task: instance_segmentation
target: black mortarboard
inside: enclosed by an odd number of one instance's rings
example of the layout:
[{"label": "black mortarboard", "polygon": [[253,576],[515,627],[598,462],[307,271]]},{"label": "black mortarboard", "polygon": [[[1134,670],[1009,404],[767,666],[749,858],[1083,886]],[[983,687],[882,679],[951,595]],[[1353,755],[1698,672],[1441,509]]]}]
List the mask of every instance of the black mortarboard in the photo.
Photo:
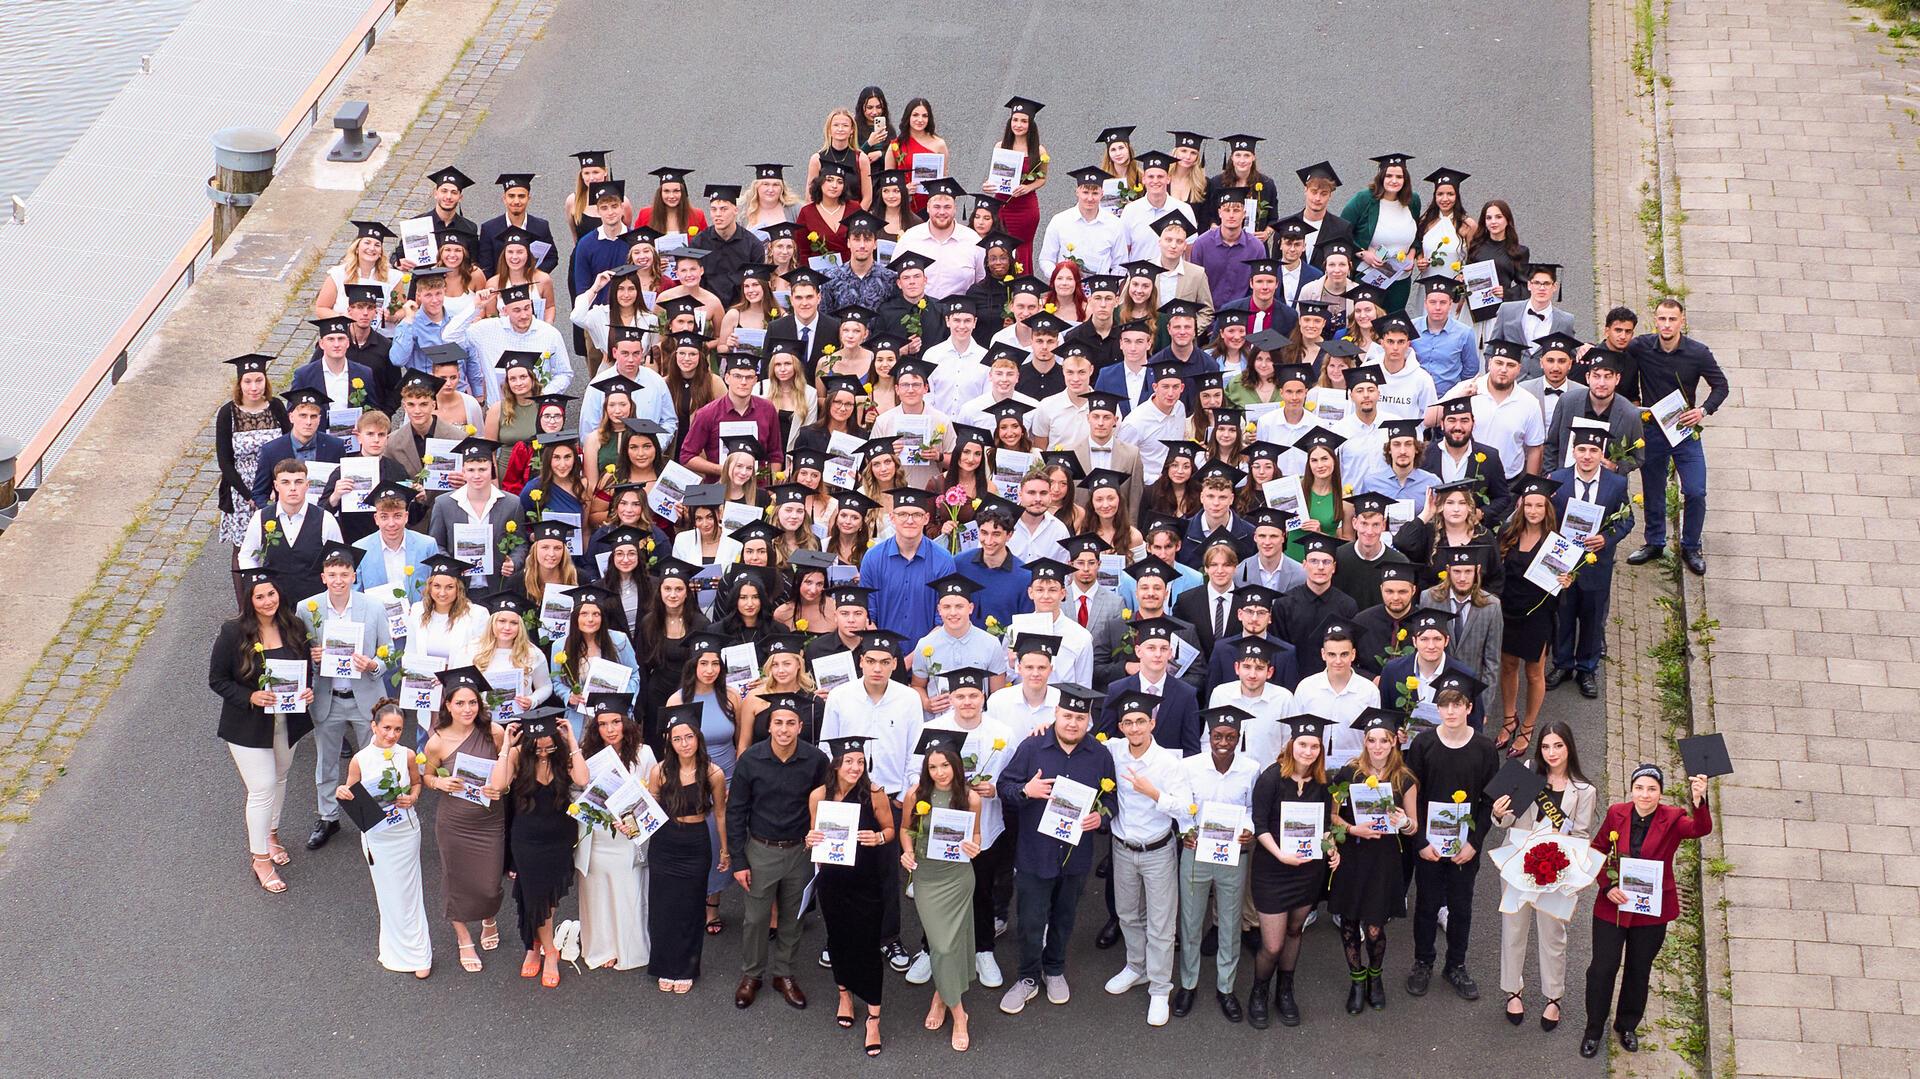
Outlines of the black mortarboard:
[{"label": "black mortarboard", "polygon": [[1569,334],[1556,331],[1535,339],[1533,343],[1541,353],[1552,351],[1565,352],[1570,358],[1582,347],[1583,342]]},{"label": "black mortarboard", "polygon": [[463,191],[468,187],[473,185],[474,181],[453,165],[438,169],[427,177],[436,187],[447,184],[452,184]]},{"label": "black mortarboard", "polygon": [[308,320],[310,324],[316,327],[319,336],[323,337],[336,334],[345,335],[349,333],[352,325],[352,320],[344,316],[326,316]]},{"label": "black mortarboard", "polygon": [[1094,703],[1101,695],[1096,691],[1073,683],[1053,683],[1053,688],[1059,691],[1058,707],[1071,713],[1090,714]]},{"label": "black mortarboard", "polygon": [[290,411],[303,405],[311,405],[319,408],[324,412],[329,406],[329,399],[324,390],[316,387],[302,387],[291,389],[281,395],[286,408]]},{"label": "black mortarboard", "polygon": [[1172,209],[1152,220],[1148,226],[1157,234],[1163,234],[1168,227],[1178,227],[1185,233],[1191,235],[1194,231],[1194,225],[1182,212],[1176,209]]},{"label": "black mortarboard", "polygon": [[1237,732],[1245,721],[1252,718],[1251,714],[1236,706],[1228,705],[1206,708],[1200,714],[1208,730],[1221,727],[1230,728]]},{"label": "black mortarboard", "polygon": [[1513,492],[1516,499],[1530,495],[1538,494],[1551,498],[1562,486],[1562,482],[1547,477],[1531,474],[1523,474],[1515,480]]},{"label": "black mortarboard", "polygon": [[535,606],[531,599],[516,589],[503,589],[475,599],[474,602],[494,614],[509,613],[523,616],[534,611]]},{"label": "black mortarboard", "polygon": [[1167,132],[1175,139],[1174,146],[1181,148],[1188,148],[1199,149],[1209,137],[1196,133],[1184,130]]},{"label": "black mortarboard", "polygon": [[396,234],[382,223],[374,221],[355,220],[351,222],[356,230],[356,239],[375,238],[384,241],[396,238]]},{"label": "black mortarboard", "polygon": [[1162,696],[1137,690],[1131,690],[1121,694],[1115,702],[1116,715],[1122,718],[1131,714],[1141,714],[1151,717],[1162,702]]},{"label": "black mortarboard", "polygon": [[1711,733],[1677,740],[1677,744],[1687,776],[1704,775],[1711,777],[1734,774],[1734,770],[1723,733]]},{"label": "black mortarboard", "polygon": [[462,688],[467,688],[483,694],[491,687],[480,670],[476,666],[469,665],[436,672],[445,693],[449,695]]},{"label": "black mortarboard", "polygon": [[516,172],[498,174],[495,183],[505,190],[519,188],[530,190],[531,183],[537,174],[529,172]]},{"label": "black mortarboard", "polygon": [[491,459],[497,452],[500,445],[498,441],[477,436],[467,436],[453,447],[454,454],[465,460],[478,460]]},{"label": "black mortarboard", "polygon": [[1027,632],[1022,632],[1017,635],[1014,651],[1019,656],[1036,653],[1045,655],[1051,658],[1058,655],[1063,639],[1056,635],[1050,635]]},{"label": "black mortarboard", "polygon": [[1088,165],[1073,169],[1069,173],[1077,185],[1086,186],[1103,186],[1105,181],[1111,177],[1099,166]]},{"label": "black mortarboard", "polygon": [[610,150],[588,150],[575,152],[570,155],[576,158],[579,168],[586,168],[591,167],[606,168]]},{"label": "black mortarboard", "polygon": [[875,589],[851,583],[842,583],[832,587],[828,593],[829,597],[836,606],[852,606],[865,609],[868,605],[868,598]]},{"label": "black mortarboard", "polygon": [[1497,801],[1502,796],[1510,798],[1510,812],[1519,813],[1538,796],[1545,787],[1547,780],[1545,776],[1532,770],[1523,760],[1509,757],[1502,765],[1500,769],[1484,788],[1484,793],[1488,799]]},{"label": "black mortarboard", "polygon": [[1322,717],[1308,714],[1302,714],[1288,718],[1287,723],[1291,726],[1292,738],[1309,737],[1324,740],[1326,727],[1332,725]]},{"label": "black mortarboard", "polygon": [[1352,506],[1354,514],[1369,513],[1386,513],[1393,500],[1382,494],[1375,492],[1363,492],[1346,498],[1347,502]]},{"label": "black mortarboard", "polygon": [[1028,562],[1027,567],[1033,580],[1045,580],[1063,582],[1073,573],[1070,567],[1054,558],[1038,558]]},{"label": "black mortarboard", "polygon": [[949,196],[957,199],[968,194],[964,185],[950,176],[924,181],[921,185],[924,193],[929,198],[939,195]]},{"label": "black mortarboard", "polygon": [[886,629],[875,629],[862,632],[855,653],[862,654],[873,651],[883,651],[897,658],[901,653],[902,646],[905,642],[905,638],[899,634]]}]

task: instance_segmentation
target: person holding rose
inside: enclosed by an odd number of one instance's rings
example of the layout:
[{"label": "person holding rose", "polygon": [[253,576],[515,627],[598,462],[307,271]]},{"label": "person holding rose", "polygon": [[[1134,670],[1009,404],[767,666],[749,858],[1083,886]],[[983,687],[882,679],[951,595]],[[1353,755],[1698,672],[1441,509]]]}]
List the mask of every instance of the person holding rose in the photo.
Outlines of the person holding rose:
[{"label": "person holding rose", "polygon": [[[325,546],[319,573],[325,590],[304,600],[294,613],[306,623],[311,641],[310,661],[318,668],[312,683],[316,695],[309,710],[316,737],[315,781],[319,814],[306,846],[317,851],[339,828],[339,808],[333,794],[340,782],[342,746],[364,747],[376,704],[385,697],[383,676],[393,645],[386,613],[377,601],[355,590],[358,550],[340,542]],[[324,675],[322,627],[332,622],[351,623],[359,628],[349,661],[353,675],[339,678]]]},{"label": "person holding rose", "polygon": [[[1635,1053],[1639,1047],[1636,1029],[1645,1011],[1652,965],[1665,939],[1667,927],[1679,914],[1679,898],[1674,877],[1674,856],[1681,842],[1710,834],[1713,823],[1707,800],[1707,775],[1688,777],[1688,808],[1662,804],[1664,773],[1657,765],[1642,763],[1631,773],[1629,801],[1610,805],[1601,826],[1592,839],[1592,847],[1607,856],[1594,909],[1592,958],[1586,976],[1586,1029],[1578,1052],[1589,1059],[1599,1052],[1618,973],[1620,986],[1614,1027],[1623,1050]],[[1628,912],[1629,896],[1622,888],[1621,858],[1660,860],[1663,868],[1658,914],[1645,915]],[[1625,972],[1619,975],[1624,953]]]},{"label": "person holding rose", "polygon": [[[582,959],[591,968],[629,970],[648,965],[651,953],[647,901],[649,888],[648,837],[641,837],[630,815],[607,824],[579,822],[573,860],[578,877]],[[648,783],[658,763],[652,748],[645,743],[632,713],[633,701],[627,694],[593,693],[587,702],[591,720],[582,739],[581,752],[588,761],[609,748],[637,783]]]},{"label": "person holding rose", "polygon": [[[852,735],[827,740],[832,757],[831,771],[809,796],[809,815],[815,822],[803,840],[810,850],[827,839],[818,823],[818,810],[824,800],[859,804],[859,826],[854,835],[854,864],[847,866],[822,863],[817,870],[816,883],[838,997],[835,1022],[845,1029],[854,1025],[853,1000],[856,996],[866,1004],[865,1055],[875,1058],[881,1054],[880,1022],[884,972],[881,944],[882,911],[888,876],[885,872],[886,847],[894,841],[894,813],[887,792],[871,784],[867,764],[867,737]],[[788,698],[769,705],[784,714],[798,702]]]},{"label": "person holding rose", "polygon": [[1293,992],[1293,981],[1306,921],[1325,894],[1330,873],[1342,862],[1338,848],[1326,850],[1321,858],[1294,853],[1285,826],[1285,805],[1302,803],[1322,806],[1323,835],[1314,837],[1317,846],[1328,833],[1335,810],[1326,776],[1322,736],[1327,722],[1316,715],[1291,717],[1292,735],[1276,763],[1267,767],[1256,780],[1250,801],[1255,842],[1249,885],[1258,916],[1261,940],[1248,1007],[1248,1023],[1256,1029],[1266,1030],[1270,1021],[1269,992],[1278,972],[1278,989],[1271,1006],[1284,1026],[1297,1026],[1302,1019]]},{"label": "person holding rose", "polygon": [[344,781],[332,792],[337,800],[352,801],[356,796],[353,789],[358,784],[389,814],[386,825],[361,835],[361,846],[370,870],[380,917],[378,957],[384,969],[411,972],[421,980],[431,974],[432,950],[422,888],[420,820],[414,810],[422,789],[422,776],[416,754],[399,743],[406,727],[405,714],[395,699],[382,697],[374,708],[369,743],[351,758]]},{"label": "person holding rose", "polygon": [[[1505,794],[1492,804],[1493,823],[1524,835],[1533,831],[1544,821],[1567,836],[1584,839],[1591,836],[1597,792],[1580,767],[1571,728],[1564,720],[1551,720],[1535,742],[1529,766],[1535,774],[1547,776],[1547,785],[1531,803],[1516,807]],[[1507,995],[1506,1014],[1510,1023],[1521,1026],[1525,1019],[1523,967],[1530,931],[1537,926],[1540,944],[1539,967],[1546,1000],[1539,1021],[1543,1031],[1553,1031],[1563,1017],[1560,1002],[1565,990],[1567,923],[1538,909],[1502,914],[1500,987]]]},{"label": "person holding rose", "polygon": [[[1406,915],[1402,846],[1417,830],[1418,784],[1400,753],[1401,715],[1396,712],[1372,707],[1356,723],[1362,733],[1363,751],[1333,775],[1333,785],[1346,784],[1350,793],[1336,808],[1348,831],[1340,846],[1346,871],[1333,876],[1328,903],[1328,912],[1338,918],[1350,979],[1346,1013],[1357,1016],[1366,1008],[1385,1009],[1386,998],[1382,976],[1387,941],[1386,922]],[[1392,803],[1384,828],[1362,822],[1353,792],[1366,788],[1378,792],[1390,788]]]},{"label": "person holding rose", "polygon": [[[1474,884],[1481,862],[1481,847],[1490,823],[1491,805],[1483,792],[1500,768],[1500,757],[1491,740],[1467,724],[1482,684],[1471,675],[1443,669],[1431,682],[1433,707],[1439,712],[1440,724],[1417,735],[1407,751],[1407,763],[1419,788],[1418,835],[1414,876],[1418,889],[1414,923],[1415,962],[1406,979],[1409,995],[1424,996],[1430,985],[1442,909],[1447,912],[1447,954],[1442,976],[1462,999],[1478,1000],[1479,992],[1465,965],[1471,925]],[[1458,823],[1458,835],[1441,835],[1436,828],[1435,805],[1450,803],[1468,816]],[[1451,857],[1441,854],[1445,846],[1455,847]]]},{"label": "person holding rose", "polygon": [[[247,610],[223,624],[214,643],[209,664],[209,687],[223,699],[217,735],[226,743],[247,790],[246,821],[252,869],[261,887],[271,893],[282,893],[288,888],[275,869],[290,863],[290,856],[279,840],[277,830],[295,744],[313,729],[307,710],[284,714],[268,713],[277,696],[267,685],[265,662],[271,659],[309,661],[308,629],[282,597],[272,575],[264,569],[239,570]],[[303,706],[310,706],[314,694],[310,687],[299,694]]]},{"label": "person holding rose", "polygon": [[[904,792],[900,864],[912,877],[915,905],[925,930],[935,995],[923,1025],[930,1030],[940,1029],[950,1011],[954,1023],[949,1045],[962,1053],[970,1047],[969,1019],[961,999],[975,974],[976,876],[974,861],[982,854],[981,807],[986,804],[975,788],[991,784],[968,785],[968,770],[959,748],[965,735],[956,731],[953,738],[936,742],[926,753],[919,778]],[[973,823],[971,834],[960,844],[967,861],[951,862],[927,857],[931,812],[936,807],[970,813]],[[968,684],[975,698],[984,701],[978,677]],[[991,923],[986,941],[991,946]]]}]

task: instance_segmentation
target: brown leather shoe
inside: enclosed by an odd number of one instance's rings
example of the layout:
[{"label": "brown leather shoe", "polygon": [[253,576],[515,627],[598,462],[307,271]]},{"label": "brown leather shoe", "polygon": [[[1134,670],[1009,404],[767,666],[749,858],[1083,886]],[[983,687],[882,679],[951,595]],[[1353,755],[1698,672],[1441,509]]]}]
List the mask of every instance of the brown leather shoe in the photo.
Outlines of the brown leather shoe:
[{"label": "brown leather shoe", "polygon": [[806,997],[795,980],[790,977],[774,977],[771,981],[773,988],[780,994],[787,1004],[796,1009],[805,1009],[807,1005]]},{"label": "brown leather shoe", "polygon": [[750,1007],[755,1001],[762,984],[761,979],[751,976],[743,976],[736,990],[734,1001],[736,1008],[743,1009]]}]

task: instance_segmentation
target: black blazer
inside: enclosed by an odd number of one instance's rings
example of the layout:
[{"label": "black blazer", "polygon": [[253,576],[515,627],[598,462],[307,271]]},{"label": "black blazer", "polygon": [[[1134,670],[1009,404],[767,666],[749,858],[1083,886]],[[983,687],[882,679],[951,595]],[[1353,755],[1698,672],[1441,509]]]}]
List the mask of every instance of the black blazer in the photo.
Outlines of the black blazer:
[{"label": "black blazer", "polygon": [[[822,347],[831,344],[838,349],[838,335],[841,321],[822,311],[817,315],[817,328],[806,354],[801,356],[802,370],[808,383],[814,382]],[[767,338],[780,338],[796,340],[800,338],[799,324],[791,313],[774,320],[768,325]]]},{"label": "black blazer", "polygon": [[[1481,477],[1484,482],[1482,503],[1483,523],[1495,531],[1505,520],[1513,502],[1498,451],[1493,447],[1474,441],[1471,445],[1471,459],[1465,475]],[[1428,444],[1420,462],[1421,468],[1437,477],[1441,475],[1440,465],[1443,449],[1440,440]],[[1416,513],[1425,508],[1416,506]]]},{"label": "black blazer", "polygon": [[[504,213],[486,221],[480,226],[478,248],[475,254],[476,262],[490,278],[495,275],[500,251],[500,239],[510,227]],[[549,224],[545,219],[529,214],[523,230],[534,239],[548,244],[549,250],[536,264],[538,269],[550,273],[558,267],[558,249]]]},{"label": "black blazer", "polygon": [[[1191,624],[1198,639],[1202,657],[1211,657],[1217,639],[1214,634],[1208,587],[1205,581],[1200,585],[1186,589],[1174,602],[1172,610],[1174,616]],[[1241,632],[1236,614],[1236,599],[1231,594],[1227,606],[1226,637],[1238,636]]]},{"label": "black blazer", "polygon": [[1320,224],[1311,255],[1307,261],[1317,268],[1324,269],[1324,263],[1326,247],[1329,241],[1344,239],[1351,243],[1354,239],[1353,229],[1351,224],[1332,210],[1331,206]]},{"label": "black blazer", "polygon": [[[219,738],[234,745],[250,748],[269,749],[273,747],[274,717],[251,704],[250,696],[259,686],[258,660],[252,660],[240,649],[241,621],[237,617],[223,623],[210,654],[208,682],[210,687],[223,700],[217,734]],[[309,713],[294,713],[286,716],[289,746],[313,730]],[[303,641],[267,651],[265,657],[279,659],[306,659],[309,654]]]}]

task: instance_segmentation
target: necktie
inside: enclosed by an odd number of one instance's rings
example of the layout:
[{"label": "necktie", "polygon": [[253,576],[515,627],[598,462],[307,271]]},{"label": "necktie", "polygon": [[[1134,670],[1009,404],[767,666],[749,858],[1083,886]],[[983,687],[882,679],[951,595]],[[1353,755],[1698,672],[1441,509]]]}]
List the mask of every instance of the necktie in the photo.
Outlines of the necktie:
[{"label": "necktie", "polygon": [[811,326],[801,326],[800,331],[803,357],[810,363],[812,359],[811,342]]},{"label": "necktie", "polygon": [[1084,595],[1079,597],[1078,604],[1077,620],[1080,626],[1084,628],[1088,625],[1089,617],[1088,598]]},{"label": "necktie", "polygon": [[1219,639],[1225,637],[1225,611],[1226,597],[1216,597],[1213,632],[1215,638]]}]

